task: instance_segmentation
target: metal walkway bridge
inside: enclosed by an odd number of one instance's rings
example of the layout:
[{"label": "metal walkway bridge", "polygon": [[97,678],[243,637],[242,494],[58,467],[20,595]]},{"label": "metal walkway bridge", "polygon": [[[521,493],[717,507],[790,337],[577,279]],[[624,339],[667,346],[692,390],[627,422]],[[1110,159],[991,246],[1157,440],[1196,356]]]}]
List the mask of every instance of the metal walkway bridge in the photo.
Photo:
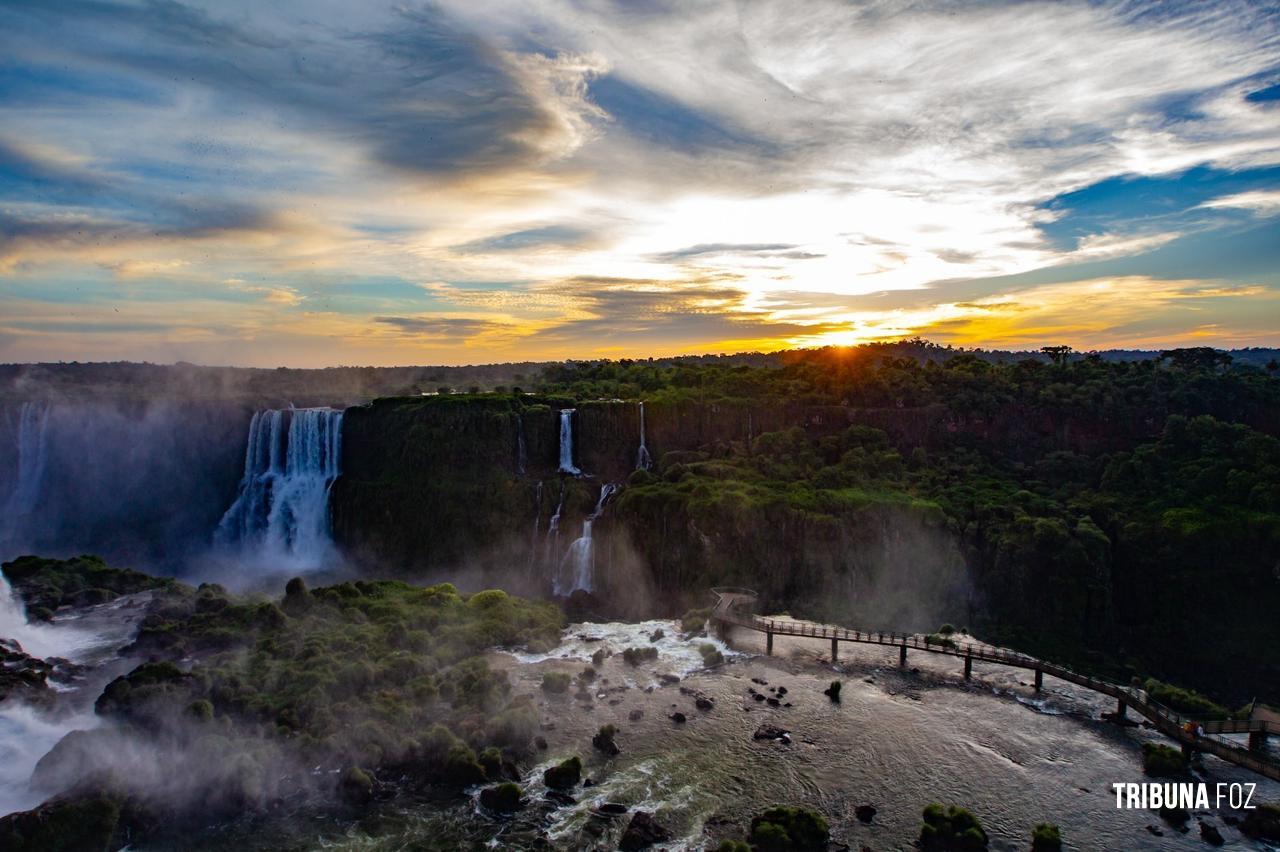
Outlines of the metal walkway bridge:
[{"label": "metal walkway bridge", "polygon": [[[830,640],[832,662],[837,661],[840,641],[899,648],[899,665],[905,665],[909,648],[964,659],[964,677],[970,679],[974,660],[1033,670],[1036,691],[1041,690],[1045,673],[1117,699],[1117,718],[1124,718],[1129,708],[1150,721],[1155,728],[1181,745],[1185,756],[1194,751],[1206,752],[1280,782],[1280,763],[1266,754],[1266,740],[1269,735],[1280,734],[1280,722],[1271,719],[1197,720],[1180,714],[1151,700],[1144,690],[1124,686],[1075,672],[1067,667],[972,640],[957,641],[952,636],[942,643],[914,634],[855,630],[800,621],[762,617],[749,612],[757,596],[748,588],[717,587],[711,590],[716,599],[710,618],[716,623],[765,633],[767,653],[772,654],[774,636],[781,635]],[[1227,734],[1248,734],[1248,747],[1225,738]],[[1204,736],[1192,732],[1201,726]]]}]

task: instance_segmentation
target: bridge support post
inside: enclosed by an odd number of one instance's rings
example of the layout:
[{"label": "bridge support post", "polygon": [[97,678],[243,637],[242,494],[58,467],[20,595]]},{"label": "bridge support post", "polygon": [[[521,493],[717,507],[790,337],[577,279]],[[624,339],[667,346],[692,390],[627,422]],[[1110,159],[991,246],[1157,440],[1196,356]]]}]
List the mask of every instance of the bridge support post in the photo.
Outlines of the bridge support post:
[{"label": "bridge support post", "polygon": [[1253,751],[1261,751],[1265,749],[1267,738],[1267,732],[1262,730],[1249,732],[1248,741],[1248,748]]},{"label": "bridge support post", "polygon": [[964,669],[964,680],[971,680],[972,674],[972,659],[971,655],[966,655]]},{"label": "bridge support post", "polygon": [[907,646],[904,644],[900,646],[899,665],[905,667],[907,660]]},{"label": "bridge support post", "polygon": [[1118,699],[1117,707],[1115,715],[1117,721],[1127,718],[1127,705],[1123,699]]},{"label": "bridge support post", "polygon": [[1034,687],[1037,692],[1042,691],[1043,681],[1043,671],[1040,669],[1036,669],[1034,676]]},{"label": "bridge support post", "polygon": [[832,637],[831,642],[831,659],[834,664],[838,659],[838,640],[836,637]]},{"label": "bridge support post", "polygon": [[774,634],[770,631],[766,631],[766,653],[771,656],[773,652],[773,642]]},{"label": "bridge support post", "polygon": [[1181,745],[1181,750],[1184,763],[1190,762],[1190,761],[1195,750],[1190,744],[1184,744]]}]

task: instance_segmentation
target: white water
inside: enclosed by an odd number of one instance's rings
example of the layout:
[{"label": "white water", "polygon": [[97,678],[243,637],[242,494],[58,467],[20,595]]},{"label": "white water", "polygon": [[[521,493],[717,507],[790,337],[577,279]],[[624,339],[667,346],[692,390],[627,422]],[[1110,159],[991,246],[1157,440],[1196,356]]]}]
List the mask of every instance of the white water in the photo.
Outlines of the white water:
[{"label": "white water", "polygon": [[[748,656],[733,649],[714,636],[698,636],[686,639],[681,635],[679,622],[667,620],[649,620],[641,622],[575,623],[565,629],[561,644],[546,653],[506,652],[522,663],[535,664],[551,660],[579,660],[588,662],[596,651],[604,649],[606,653],[620,653],[628,648],[653,645],[660,652],[657,661],[636,671],[638,675],[654,672],[674,674],[682,677],[706,667],[699,647],[710,642],[727,660]],[[663,630],[663,636],[653,643],[648,638],[658,630]],[[641,688],[648,683],[637,683]]]},{"label": "white water", "polygon": [[559,472],[577,476],[581,475],[581,470],[573,464],[573,440],[572,419],[575,409],[562,409],[560,413],[559,452]]},{"label": "white water", "polygon": [[328,502],[329,491],[339,472],[342,411],[329,408],[266,410],[253,415],[247,440],[244,472],[237,497],[224,516],[214,538],[223,546],[236,546],[285,567],[304,570],[317,568],[335,556],[330,533]]},{"label": "white water", "polygon": [[571,544],[560,566],[553,583],[553,593],[558,596],[566,596],[576,590],[595,591],[594,562],[594,553],[592,533],[593,522],[600,517],[606,502],[612,494],[617,491],[618,485],[606,484],[601,487],[600,494],[593,513],[584,520],[582,535]]},{"label": "white water", "polygon": [[524,427],[523,416],[518,416],[517,421],[517,472],[521,475],[525,474],[527,463],[527,454]]},{"label": "white water", "polygon": [[97,643],[97,636],[70,627],[29,623],[22,602],[12,591],[7,579],[0,571],[0,638],[17,641],[28,655],[41,658],[60,657],[75,659]]},{"label": "white water", "polygon": [[638,406],[639,412],[639,418],[640,440],[637,455],[636,469],[650,470],[652,467],[652,459],[646,445],[645,413],[644,402],[640,401]]},{"label": "white water", "polygon": [[16,433],[17,453],[17,469],[13,488],[5,502],[3,516],[0,520],[0,544],[16,544],[24,519],[34,513],[38,504],[47,461],[47,445],[46,438],[51,406],[42,403],[24,402],[20,409]]},{"label": "white water", "polygon": [[9,700],[0,706],[0,816],[35,807],[48,796],[29,787],[29,780],[37,762],[46,754],[71,730],[96,728],[99,720],[90,709],[76,715],[62,718],[51,718],[24,704]]}]

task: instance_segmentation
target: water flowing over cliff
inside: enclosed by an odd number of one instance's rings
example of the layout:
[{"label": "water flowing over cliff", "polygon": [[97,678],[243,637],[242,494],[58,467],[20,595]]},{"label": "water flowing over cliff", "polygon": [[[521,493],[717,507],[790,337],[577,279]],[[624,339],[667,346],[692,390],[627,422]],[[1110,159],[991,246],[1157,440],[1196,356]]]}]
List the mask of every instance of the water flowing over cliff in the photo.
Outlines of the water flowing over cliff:
[{"label": "water flowing over cliff", "polygon": [[222,546],[238,547],[273,560],[283,560],[296,569],[316,568],[335,554],[330,534],[328,496],[339,471],[343,411],[317,407],[312,409],[267,410],[253,414],[246,444],[244,472],[237,497],[220,522],[215,539]]},{"label": "water flowing over cliff", "polygon": [[12,488],[5,503],[3,516],[0,520],[0,544],[8,544],[16,538],[23,522],[36,511],[47,462],[46,432],[48,428],[50,407],[46,404],[25,401],[18,411],[16,434],[16,448],[17,464]]},{"label": "water flowing over cliff", "polygon": [[558,596],[566,596],[577,590],[593,592],[596,588],[593,536],[593,523],[599,519],[609,498],[618,490],[618,486],[611,484],[605,484],[601,488],[594,510],[583,522],[582,535],[572,543],[566,553],[553,582],[553,593]]},{"label": "water flowing over cliff", "polygon": [[653,465],[653,461],[651,457],[646,444],[645,417],[644,401],[638,402],[638,410],[640,437],[639,447],[637,453],[636,469],[645,470],[650,470]]},{"label": "water flowing over cliff", "polygon": [[574,464],[573,433],[573,409],[562,409],[560,413],[560,433],[559,472],[576,476],[581,474],[581,470]]}]

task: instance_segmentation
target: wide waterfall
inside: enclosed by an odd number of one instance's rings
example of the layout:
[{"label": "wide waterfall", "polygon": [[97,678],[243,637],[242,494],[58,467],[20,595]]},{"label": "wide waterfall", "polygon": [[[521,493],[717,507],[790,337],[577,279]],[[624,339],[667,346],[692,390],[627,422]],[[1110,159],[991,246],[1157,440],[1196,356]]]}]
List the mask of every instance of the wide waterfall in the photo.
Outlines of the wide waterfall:
[{"label": "wide waterfall", "polygon": [[599,518],[607,501],[618,489],[618,485],[606,484],[601,487],[600,494],[593,513],[584,520],[582,535],[572,543],[567,551],[553,582],[553,593],[558,596],[566,596],[576,590],[591,592],[595,591],[593,537],[592,530],[594,521]]},{"label": "wide waterfall", "polygon": [[323,408],[270,410],[255,413],[250,424],[243,475],[238,495],[220,522],[215,538],[220,544],[240,547],[268,560],[281,561],[294,570],[318,567],[333,555],[328,506],[328,493],[339,472],[342,410]]},{"label": "wide waterfall", "polygon": [[12,489],[5,502],[3,518],[0,518],[0,544],[18,544],[17,539],[25,519],[35,512],[40,496],[48,456],[46,436],[49,421],[50,407],[44,403],[24,402],[19,411],[16,433],[17,467]]},{"label": "wide waterfall", "polygon": [[639,433],[640,437],[637,455],[636,469],[649,470],[652,468],[652,459],[646,445],[645,412],[644,402],[640,401],[638,406],[639,418]]},{"label": "wide waterfall", "polygon": [[559,472],[576,476],[581,475],[581,470],[573,464],[573,431],[572,420],[575,409],[561,409],[560,414],[559,451]]}]

